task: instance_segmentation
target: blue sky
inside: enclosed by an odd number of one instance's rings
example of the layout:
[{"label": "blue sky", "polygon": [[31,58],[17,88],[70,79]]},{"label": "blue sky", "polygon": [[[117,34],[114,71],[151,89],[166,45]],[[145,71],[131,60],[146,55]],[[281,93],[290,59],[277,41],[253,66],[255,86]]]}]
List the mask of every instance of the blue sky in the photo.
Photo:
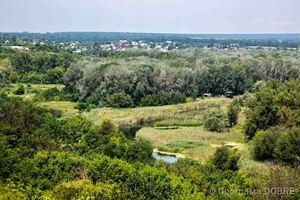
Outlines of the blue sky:
[{"label": "blue sky", "polygon": [[22,31],[37,32],[82,31],[152,32],[177,33],[300,33],[300,0],[149,0],[44,0],[0,0],[0,32],[18,32]]}]

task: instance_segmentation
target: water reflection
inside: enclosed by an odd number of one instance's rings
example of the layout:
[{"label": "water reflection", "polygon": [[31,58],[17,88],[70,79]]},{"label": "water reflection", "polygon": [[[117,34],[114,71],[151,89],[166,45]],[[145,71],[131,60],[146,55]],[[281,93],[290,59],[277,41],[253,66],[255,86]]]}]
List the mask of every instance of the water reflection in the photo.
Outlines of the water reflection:
[{"label": "water reflection", "polygon": [[156,151],[153,151],[152,156],[154,158],[157,160],[159,160],[163,161],[167,163],[174,163],[178,161],[178,158],[174,155],[166,155]]}]

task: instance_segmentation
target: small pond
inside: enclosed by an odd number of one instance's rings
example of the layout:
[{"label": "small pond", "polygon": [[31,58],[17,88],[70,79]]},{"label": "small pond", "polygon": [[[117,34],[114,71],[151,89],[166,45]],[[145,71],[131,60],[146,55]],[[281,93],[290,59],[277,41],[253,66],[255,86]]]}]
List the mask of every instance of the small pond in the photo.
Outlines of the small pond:
[{"label": "small pond", "polygon": [[159,160],[163,161],[167,163],[174,163],[178,161],[178,159],[176,155],[169,155],[163,154],[159,152],[154,150],[152,154],[152,156],[155,160]]}]

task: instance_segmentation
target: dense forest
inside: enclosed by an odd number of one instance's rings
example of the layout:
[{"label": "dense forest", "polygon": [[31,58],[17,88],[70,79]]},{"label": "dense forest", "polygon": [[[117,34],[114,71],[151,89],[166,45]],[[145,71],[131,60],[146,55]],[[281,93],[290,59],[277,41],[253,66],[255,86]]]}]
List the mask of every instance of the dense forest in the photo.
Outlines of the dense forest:
[{"label": "dense forest", "polygon": [[[71,33],[43,34],[33,34],[21,33],[11,37],[4,34],[0,36],[21,48],[15,49],[8,44],[0,44],[0,71],[1,75],[0,102],[0,199],[181,199],[300,199],[300,54],[299,49],[286,49],[290,44],[294,47],[297,39],[290,39],[291,35],[277,37],[290,40],[279,48],[268,48],[279,43],[271,36],[250,36],[255,38],[239,38],[247,47],[224,48],[187,46],[164,52],[156,50],[130,49],[117,51],[93,51],[92,55],[78,54],[55,45],[35,43],[29,40],[47,39],[55,41],[72,40],[82,37],[95,42],[100,42],[93,37],[99,37],[104,40],[120,39],[126,36],[130,41],[128,34],[105,34],[101,35],[89,33],[75,34]],[[157,41],[176,38],[184,44],[190,44],[184,35],[129,34],[136,39],[153,38]],[[175,163],[162,161],[153,156],[157,152],[177,159]],[[252,47],[252,42],[261,40],[265,47]],[[223,44],[231,44],[237,38],[228,38]],[[268,45],[270,41],[275,41],[274,45]],[[128,138],[128,132],[134,136]]]}]

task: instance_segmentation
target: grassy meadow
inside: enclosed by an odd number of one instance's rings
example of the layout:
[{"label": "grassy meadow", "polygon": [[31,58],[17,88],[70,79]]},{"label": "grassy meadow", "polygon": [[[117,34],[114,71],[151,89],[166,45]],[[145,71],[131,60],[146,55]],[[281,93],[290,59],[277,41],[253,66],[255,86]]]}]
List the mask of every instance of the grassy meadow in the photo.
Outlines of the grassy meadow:
[{"label": "grassy meadow", "polygon": [[[225,108],[229,103],[231,99],[221,98],[207,98],[196,102],[174,105],[151,107],[124,108],[120,109],[112,108],[99,108],[93,109],[88,112],[79,113],[86,117],[94,123],[98,123],[99,120],[104,117],[108,117],[112,119],[114,123],[119,125],[124,124],[136,124],[142,120],[146,122],[156,122],[156,125],[159,126],[164,123],[173,124],[177,124],[179,127],[181,122],[186,124],[183,126],[193,126],[198,125],[203,123],[203,118],[201,113],[207,108],[219,106]],[[67,117],[80,112],[73,107],[77,104],[72,102],[52,101],[53,102],[46,102],[39,104],[45,107],[64,111],[64,116]]]}]

